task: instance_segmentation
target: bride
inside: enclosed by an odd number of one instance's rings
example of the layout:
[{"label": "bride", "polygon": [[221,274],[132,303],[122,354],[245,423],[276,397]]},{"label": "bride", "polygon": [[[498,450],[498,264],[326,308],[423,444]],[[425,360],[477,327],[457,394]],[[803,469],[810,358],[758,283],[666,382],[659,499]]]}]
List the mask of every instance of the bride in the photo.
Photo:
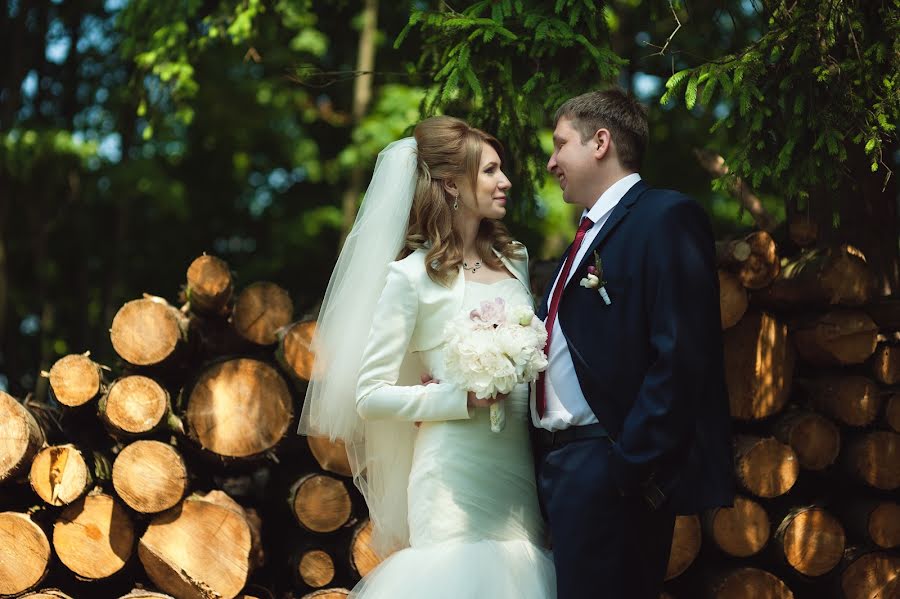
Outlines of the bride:
[{"label": "bride", "polygon": [[[424,120],[415,127],[414,136],[392,143],[380,154],[361,209],[332,274],[320,314],[314,346],[317,364],[301,416],[300,433],[345,440],[355,480],[369,507],[376,551],[389,557],[355,587],[350,596],[359,599],[410,597],[448,598],[545,599],[555,597],[555,575],[550,555],[543,547],[543,524],[538,505],[528,433],[528,385],[519,385],[509,395],[481,401],[471,392],[444,381],[444,326],[455,317],[499,296],[509,305],[531,305],[525,247],[514,241],[499,220],[505,215],[509,181],[501,169],[502,147],[496,139],[456,118],[441,116]],[[488,406],[502,400],[508,424],[499,434],[491,431]]]}]

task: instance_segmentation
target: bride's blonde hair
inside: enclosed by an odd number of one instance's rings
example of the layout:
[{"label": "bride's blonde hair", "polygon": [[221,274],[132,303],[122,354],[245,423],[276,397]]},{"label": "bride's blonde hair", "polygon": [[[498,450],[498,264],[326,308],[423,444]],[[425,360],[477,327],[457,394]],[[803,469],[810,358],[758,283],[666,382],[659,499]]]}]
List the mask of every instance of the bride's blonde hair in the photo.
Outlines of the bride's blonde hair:
[{"label": "bride's blonde hair", "polygon": [[[462,239],[453,227],[453,205],[455,198],[445,190],[444,181],[469,179],[471,190],[476,189],[483,144],[486,143],[495,149],[502,160],[503,148],[497,139],[457,118],[446,116],[437,116],[423,120],[415,127],[414,134],[417,145],[418,163],[417,182],[407,231],[405,255],[419,248],[427,248],[426,269],[431,280],[447,285],[453,279],[463,261]],[[514,243],[507,229],[498,219],[482,219],[476,239],[476,251],[482,263],[491,268],[501,268],[501,262],[491,249],[495,249],[505,257],[514,258],[520,255],[520,246]]]}]

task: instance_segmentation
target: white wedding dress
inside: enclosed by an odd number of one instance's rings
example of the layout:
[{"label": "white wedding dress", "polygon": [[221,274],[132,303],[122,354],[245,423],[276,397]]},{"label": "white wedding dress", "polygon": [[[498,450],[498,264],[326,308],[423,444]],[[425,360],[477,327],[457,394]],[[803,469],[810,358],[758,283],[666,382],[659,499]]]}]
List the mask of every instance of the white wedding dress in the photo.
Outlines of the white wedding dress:
[{"label": "white wedding dress", "polygon": [[[528,429],[528,385],[519,385],[505,401],[506,427],[501,433],[491,432],[488,408],[471,410],[470,418],[422,423],[417,432],[408,489],[409,547],[392,554],[354,588],[350,596],[355,599],[478,599],[551,599],[555,597],[555,575],[552,560],[544,545],[543,521],[539,511]],[[481,301],[501,297],[509,304],[533,304],[524,286],[514,278],[488,284],[466,281],[463,308],[467,311],[478,307]],[[443,345],[421,353],[422,362],[435,379],[441,380],[444,372]]]}]

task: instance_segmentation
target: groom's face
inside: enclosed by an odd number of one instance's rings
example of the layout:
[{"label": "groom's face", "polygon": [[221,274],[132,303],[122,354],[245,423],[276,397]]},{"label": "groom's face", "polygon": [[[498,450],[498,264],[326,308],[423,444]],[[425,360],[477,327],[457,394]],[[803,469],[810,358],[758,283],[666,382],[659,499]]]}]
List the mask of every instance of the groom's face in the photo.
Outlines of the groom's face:
[{"label": "groom's face", "polygon": [[557,178],[563,194],[564,202],[587,207],[596,197],[580,197],[590,195],[594,186],[587,183],[596,176],[597,163],[596,145],[591,138],[583,143],[580,134],[573,126],[571,120],[567,117],[562,117],[558,121],[553,134],[554,150],[547,164],[547,169]]}]

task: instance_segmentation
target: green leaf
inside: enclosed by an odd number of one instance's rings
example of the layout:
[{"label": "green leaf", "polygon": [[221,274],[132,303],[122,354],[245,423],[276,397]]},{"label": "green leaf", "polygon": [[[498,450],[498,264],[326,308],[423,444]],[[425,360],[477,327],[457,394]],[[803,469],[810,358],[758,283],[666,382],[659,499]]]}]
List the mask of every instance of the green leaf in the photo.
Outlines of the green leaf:
[{"label": "green leaf", "polygon": [[692,76],[687,85],[685,93],[685,100],[687,110],[692,110],[696,102],[697,98],[698,77]]}]

